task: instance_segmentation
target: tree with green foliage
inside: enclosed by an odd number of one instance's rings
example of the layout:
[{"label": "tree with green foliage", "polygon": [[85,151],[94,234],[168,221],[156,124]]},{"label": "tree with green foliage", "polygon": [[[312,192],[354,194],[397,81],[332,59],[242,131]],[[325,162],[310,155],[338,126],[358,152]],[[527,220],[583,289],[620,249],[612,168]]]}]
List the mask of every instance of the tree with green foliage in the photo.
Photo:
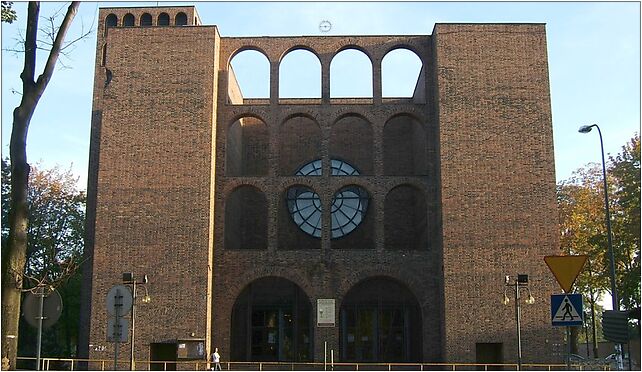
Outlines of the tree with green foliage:
[{"label": "tree with green foliage", "polygon": [[[28,233],[29,237],[24,280],[23,292],[39,286],[52,286],[59,290],[63,301],[63,313],[59,321],[43,334],[43,343],[42,356],[68,357],[75,356],[77,343],[81,271],[77,269],[81,264],[84,245],[85,193],[78,189],[76,177],[69,171],[63,171],[58,168],[48,169],[32,167],[28,193],[29,217],[30,222]],[[11,176],[8,161],[2,159],[2,244],[4,245],[9,234],[6,222],[8,218],[8,206],[6,202],[10,197]],[[21,318],[19,336],[19,350],[21,355],[35,355],[36,331]]]},{"label": "tree with green foliage", "polygon": [[614,240],[613,242],[617,265],[616,270],[618,289],[618,295],[622,309],[630,310],[640,307],[640,239],[641,233],[640,194],[641,190],[640,171],[640,138],[637,134],[626,144],[622,148],[622,152],[614,157],[610,157],[610,166],[609,171],[612,177],[613,187],[612,197],[614,209],[612,220]]},{"label": "tree with green foliage", "polygon": [[16,12],[12,8],[12,6],[13,2],[7,1],[2,1],[1,4],[1,21],[7,23],[13,23],[13,21],[17,20],[17,16]]},{"label": "tree with green foliage", "polygon": [[[590,164],[573,173],[572,177],[558,184],[557,189],[559,220],[562,250],[567,254],[583,254],[588,256],[589,262],[577,278],[575,286],[576,292],[584,294],[585,308],[594,309],[598,318],[602,310],[599,303],[604,293],[610,293],[610,261],[605,221],[603,179],[601,164]],[[613,246],[616,268],[616,286],[620,300],[621,309],[630,310],[640,306],[640,136],[636,134],[623,148],[622,152],[614,157],[610,157],[610,162],[607,166],[607,179],[609,188],[611,217],[613,230]],[[578,329],[574,329],[573,338],[577,342]],[[603,335],[595,329],[593,333],[599,339]],[[596,320],[596,328],[600,321]]]},{"label": "tree with green foliage", "polygon": [[575,171],[570,179],[561,182],[557,187],[558,206],[562,248],[565,254],[576,255],[587,255],[591,262],[591,270],[586,266],[575,282],[575,290],[582,293],[588,293],[592,291],[601,292],[610,290],[609,273],[609,259],[606,248],[606,227],[604,223],[604,211],[602,173],[601,167],[595,163]]},{"label": "tree with green foliage", "polygon": [[[593,318],[600,309],[599,302],[602,297],[602,292],[610,290],[608,256],[605,249],[606,243],[606,227],[604,223],[604,214],[602,172],[601,167],[596,164],[592,164],[573,173],[571,178],[558,184],[557,189],[559,220],[561,232],[560,243],[565,254],[576,255],[585,255],[589,257],[588,262],[576,280],[574,287],[576,292],[584,294],[585,307],[591,310],[591,338],[593,345],[593,352],[596,356],[598,337],[602,337],[593,326]],[[571,336],[574,341],[572,345],[572,352],[578,354],[579,328],[573,326]],[[595,325],[600,322],[596,320]]]}]

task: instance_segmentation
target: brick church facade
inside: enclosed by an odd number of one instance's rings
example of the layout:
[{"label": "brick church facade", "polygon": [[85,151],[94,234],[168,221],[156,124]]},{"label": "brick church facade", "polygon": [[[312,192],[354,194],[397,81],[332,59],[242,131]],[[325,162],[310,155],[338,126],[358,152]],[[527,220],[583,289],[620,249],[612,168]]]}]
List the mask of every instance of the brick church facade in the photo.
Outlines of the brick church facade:
[{"label": "brick church facade", "polygon": [[[113,359],[113,344],[106,341],[106,293],[129,272],[150,278],[145,287],[152,299],[147,305],[137,302],[135,350],[136,360],[198,358],[219,348],[224,361],[323,361],[325,348],[333,350],[337,361],[378,362],[515,362],[517,350],[514,307],[501,305],[505,275],[528,274],[535,305],[522,305],[522,343],[525,362],[557,362],[561,334],[550,325],[550,295],[558,289],[542,258],[559,252],[552,131],[545,26],[541,24],[437,24],[430,36],[383,36],[223,37],[216,26],[202,25],[195,7],[100,8],[93,100],[89,185],[86,284],[83,290],[81,357]],[[372,63],[372,98],[333,98],[330,91],[330,67],[333,57],[346,48],[364,52]],[[306,50],[318,57],[322,92],[319,98],[291,99],[279,98],[279,62],[292,50]],[[400,48],[411,50],[423,64],[412,97],[399,99],[382,97],[382,61],[388,52]],[[244,99],[229,62],[243,50],[257,50],[269,60],[270,90],[268,99]],[[121,355],[128,355],[129,343],[121,344]]]}]

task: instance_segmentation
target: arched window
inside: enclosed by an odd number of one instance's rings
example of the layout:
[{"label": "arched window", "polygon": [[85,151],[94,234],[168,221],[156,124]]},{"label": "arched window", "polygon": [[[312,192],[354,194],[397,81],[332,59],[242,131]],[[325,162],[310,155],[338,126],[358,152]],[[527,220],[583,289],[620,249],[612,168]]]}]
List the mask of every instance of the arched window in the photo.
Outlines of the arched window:
[{"label": "arched window", "polygon": [[237,188],[229,194],[226,200],[225,207],[225,249],[267,249],[267,201],[265,195],[260,190],[253,186],[245,185]]},{"label": "arched window", "polygon": [[269,134],[266,124],[260,119],[253,117],[242,117],[230,126],[227,132],[226,151],[226,176],[262,176],[267,175],[268,171],[269,145]]},{"label": "arched window", "polygon": [[123,18],[123,26],[131,27],[135,26],[135,18],[131,13],[127,13]]},{"label": "arched window", "polygon": [[184,12],[180,12],[176,15],[175,20],[175,25],[178,26],[183,26],[187,25],[187,16]]},{"label": "arched window", "polygon": [[401,185],[391,190],[385,198],[384,215],[384,240],[385,248],[391,250],[420,250],[428,248],[428,234],[427,227],[428,221],[426,200],[423,192],[415,187],[410,185]]},{"label": "arched window", "polygon": [[391,51],[386,54],[382,61],[382,97],[408,98],[415,96],[416,90],[418,95],[424,95],[423,91],[425,87],[418,86],[418,82],[422,80],[420,75],[422,72],[422,61],[414,52],[403,48],[399,48]]},{"label": "arched window", "polygon": [[346,49],[334,56],[331,62],[330,69],[330,95],[334,98],[345,98],[372,97],[373,93],[372,70],[372,63],[366,54],[356,49]]},{"label": "arched window", "polygon": [[143,26],[152,26],[152,16],[148,13],[143,13],[140,20],[140,25]]},{"label": "arched window", "polygon": [[117,26],[118,22],[118,19],[116,15],[114,14],[110,14],[106,17],[105,22],[105,26],[108,27],[113,27]]},{"label": "arched window", "polygon": [[315,159],[321,159],[321,130],[319,126],[316,122],[309,118],[301,116],[297,116],[289,119],[281,125],[279,139],[279,174],[285,176],[292,176],[304,165]]},{"label": "arched window", "polygon": [[409,115],[400,115],[394,117],[386,122],[383,132],[384,174],[398,176],[426,175],[428,162],[427,157],[427,142],[426,133],[422,124],[413,117]]},{"label": "arched window", "polygon": [[286,361],[304,362],[313,360],[313,338],[312,308],[310,300],[304,291],[296,284],[286,279],[275,277],[265,277],[251,282],[239,295],[234,304],[231,317],[231,339],[230,356],[232,361]]},{"label": "arched window", "polygon": [[168,26],[170,23],[170,18],[168,14],[163,12],[158,17],[158,19],[157,24],[160,26]]},{"label": "arched window", "polygon": [[279,98],[321,98],[321,65],[319,59],[310,51],[302,49],[297,49],[286,54],[281,61],[279,67]]},{"label": "arched window", "polygon": [[340,312],[340,357],[343,362],[416,362],[422,359],[422,322],[421,309],[415,295],[403,284],[393,279],[386,277],[375,277],[364,280],[351,288],[342,302]]},{"label": "arched window", "polygon": [[233,104],[244,104],[244,99],[253,98],[269,98],[270,94],[270,66],[267,57],[262,53],[256,50],[245,50],[235,55],[230,62],[228,70],[228,92],[229,102]]},{"label": "arched window", "polygon": [[349,115],[342,118],[332,125],[329,144],[330,154],[331,158],[344,159],[359,170],[361,175],[371,175],[374,173],[373,166],[373,131],[370,123],[360,116],[354,115]]}]

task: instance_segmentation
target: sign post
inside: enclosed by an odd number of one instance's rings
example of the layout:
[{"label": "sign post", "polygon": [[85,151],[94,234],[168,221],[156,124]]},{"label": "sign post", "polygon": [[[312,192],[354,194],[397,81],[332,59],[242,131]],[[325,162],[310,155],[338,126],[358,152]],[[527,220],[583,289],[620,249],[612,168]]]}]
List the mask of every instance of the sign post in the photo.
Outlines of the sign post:
[{"label": "sign post", "polygon": [[568,348],[567,359],[567,368],[570,369],[570,357],[571,353],[570,326],[581,326],[583,323],[583,303],[581,294],[571,294],[570,292],[577,277],[583,268],[588,257],[587,255],[562,255],[560,256],[545,256],[544,260],[565,293],[558,295],[551,295],[551,318],[553,326],[566,326]]},{"label": "sign post", "polygon": [[42,331],[56,323],[60,316],[62,311],[62,299],[59,293],[55,290],[48,289],[43,286],[36,288],[36,293],[28,293],[23,303],[23,313],[26,321],[31,325],[37,329],[37,343],[36,370],[40,370],[41,365]]},{"label": "sign post", "polygon": [[107,341],[114,342],[114,370],[117,370],[119,346],[120,342],[126,342],[128,333],[128,322],[121,317],[125,315],[131,310],[133,302],[133,298],[129,288],[123,285],[116,285],[110,289],[106,298],[107,310],[110,315],[114,315],[114,318],[108,319],[107,330]]}]

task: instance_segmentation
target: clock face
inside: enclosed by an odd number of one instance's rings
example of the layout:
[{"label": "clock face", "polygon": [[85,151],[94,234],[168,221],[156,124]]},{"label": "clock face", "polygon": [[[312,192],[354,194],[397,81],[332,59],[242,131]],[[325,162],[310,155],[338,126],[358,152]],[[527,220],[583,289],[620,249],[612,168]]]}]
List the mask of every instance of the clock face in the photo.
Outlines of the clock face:
[{"label": "clock face", "polygon": [[[354,185],[350,185],[339,190],[333,197],[331,208],[331,238],[341,238],[356,229],[365,217],[370,196],[364,188]],[[310,235],[317,238],[321,238],[322,222],[322,206],[319,195],[308,186],[291,186],[287,192],[286,199],[289,212],[294,222],[301,230]],[[344,176],[359,175],[358,171],[351,165],[341,160],[331,159],[331,166],[332,176]],[[320,176],[322,172],[321,160],[317,159],[302,166],[294,175],[300,176]]]},{"label": "clock face", "polygon": [[331,29],[332,25],[329,20],[324,20],[320,22],[319,26],[319,30],[322,32],[329,32]]}]

